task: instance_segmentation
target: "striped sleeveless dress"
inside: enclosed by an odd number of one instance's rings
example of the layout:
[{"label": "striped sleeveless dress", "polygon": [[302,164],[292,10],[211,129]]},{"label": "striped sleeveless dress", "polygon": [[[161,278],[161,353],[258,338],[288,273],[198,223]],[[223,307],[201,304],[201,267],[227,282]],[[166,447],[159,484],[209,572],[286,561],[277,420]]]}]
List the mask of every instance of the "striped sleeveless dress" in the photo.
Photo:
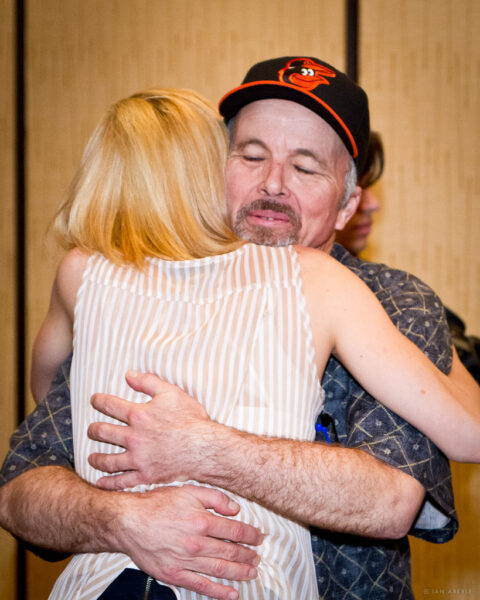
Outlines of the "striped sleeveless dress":
[{"label": "striped sleeveless dress", "polygon": [[[86,429],[92,421],[115,421],[95,411],[88,402],[92,394],[99,391],[111,393],[135,402],[145,402],[148,397],[130,389],[123,378],[127,369],[156,373],[165,380],[178,385],[204,405],[211,418],[240,430],[301,440],[313,440],[315,421],[323,403],[323,395],[317,375],[308,314],[302,288],[297,255],[293,247],[275,248],[247,244],[228,254],[183,262],[148,259],[144,270],[115,265],[100,255],[92,255],[85,270],[77,299],[74,328],[74,353],[71,375],[71,391],[75,468],[81,477],[93,483],[103,474],[88,465],[87,456],[93,452],[116,452],[122,449],[87,439]],[[309,530],[248,500],[230,494],[241,506],[238,518],[258,527],[268,535],[259,550],[261,557],[258,578],[252,582],[233,582],[242,600],[312,600],[318,597]],[[53,600],[94,600],[126,568],[136,568],[127,555],[116,553],[76,554],[58,579],[49,598]],[[206,596],[171,586],[180,600],[207,600]],[[141,492],[157,486],[137,486],[132,492]]]}]

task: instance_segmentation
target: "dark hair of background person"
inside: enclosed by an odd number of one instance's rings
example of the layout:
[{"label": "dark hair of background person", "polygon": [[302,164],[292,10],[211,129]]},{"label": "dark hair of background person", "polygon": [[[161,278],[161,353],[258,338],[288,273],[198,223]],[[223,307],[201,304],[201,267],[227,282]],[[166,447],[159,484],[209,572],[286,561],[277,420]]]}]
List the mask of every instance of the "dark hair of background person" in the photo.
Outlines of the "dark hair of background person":
[{"label": "dark hair of background person", "polygon": [[371,131],[368,144],[365,164],[362,171],[359,176],[359,186],[363,188],[368,188],[375,184],[380,178],[383,172],[384,166],[384,152],[382,140],[378,132]]}]

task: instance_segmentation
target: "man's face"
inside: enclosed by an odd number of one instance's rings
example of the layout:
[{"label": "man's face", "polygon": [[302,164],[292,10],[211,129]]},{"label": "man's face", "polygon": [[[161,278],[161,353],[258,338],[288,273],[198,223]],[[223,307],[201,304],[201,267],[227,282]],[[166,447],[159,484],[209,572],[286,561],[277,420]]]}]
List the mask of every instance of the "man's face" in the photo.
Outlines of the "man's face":
[{"label": "man's face", "polygon": [[338,136],[325,121],[302,105],[286,100],[269,99],[252,102],[239,111],[233,127],[231,145],[226,170],[226,192],[232,227],[239,236],[247,241],[268,245],[285,245],[294,243],[317,248],[330,252],[334,239],[336,229],[341,229],[350,216],[350,211],[346,208],[338,209],[344,194],[344,178],[349,162],[349,155]]},{"label": "man's face", "polygon": [[373,223],[372,215],[380,210],[380,204],[378,199],[370,188],[363,188],[361,195],[361,199],[356,212],[346,225],[343,230],[337,233],[336,240],[346,248],[352,255],[357,255],[367,247],[369,237]]}]

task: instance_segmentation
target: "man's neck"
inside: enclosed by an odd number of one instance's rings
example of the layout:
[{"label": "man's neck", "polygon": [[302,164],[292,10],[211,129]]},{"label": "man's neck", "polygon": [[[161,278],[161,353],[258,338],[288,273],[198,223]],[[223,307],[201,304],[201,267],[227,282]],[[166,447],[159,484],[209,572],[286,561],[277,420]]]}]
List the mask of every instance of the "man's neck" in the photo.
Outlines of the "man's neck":
[{"label": "man's neck", "polygon": [[322,250],[324,252],[328,254],[331,254],[332,252],[335,240],[335,235],[333,234],[330,238],[323,243],[316,247],[318,250]]}]

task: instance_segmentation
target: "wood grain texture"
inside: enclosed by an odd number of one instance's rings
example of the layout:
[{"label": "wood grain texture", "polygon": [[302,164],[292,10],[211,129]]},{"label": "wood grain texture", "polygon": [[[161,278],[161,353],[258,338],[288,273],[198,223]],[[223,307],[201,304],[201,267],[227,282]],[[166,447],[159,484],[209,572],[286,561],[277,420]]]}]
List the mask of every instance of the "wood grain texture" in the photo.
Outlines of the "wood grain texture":
[{"label": "wood grain texture", "polygon": [[[369,94],[373,128],[382,133],[386,154],[386,171],[376,189],[382,201],[382,210],[377,220],[367,257],[413,272],[432,286],[446,304],[466,321],[470,333],[480,334],[480,254],[477,246],[480,229],[480,146],[478,137],[480,130],[480,44],[478,38],[480,23],[480,3],[472,0],[363,0],[361,4],[360,57],[360,81]],[[438,546],[414,540],[412,563],[416,598],[438,595],[459,598],[480,598],[480,509],[476,500],[480,493],[480,466],[454,465],[453,472],[456,503],[460,519],[460,532],[452,542]]]},{"label": "wood grain texture", "polygon": [[445,303],[465,320],[471,333],[480,333],[480,311],[478,307],[480,292],[480,253],[477,246],[480,227],[480,146],[478,138],[480,127],[480,45],[477,34],[480,23],[480,4],[474,0],[364,0],[361,4],[361,82],[369,93],[373,127],[382,133],[386,151],[386,169],[380,185],[383,208],[373,235],[370,257],[410,271],[421,277],[437,291]]},{"label": "wood grain texture", "polygon": [[2,353],[0,364],[0,376],[2,383],[2,397],[1,402],[2,418],[0,424],[0,453],[4,455],[8,447],[8,440],[14,421],[14,380],[15,358],[15,259],[16,255],[15,244],[15,141],[14,116],[15,112],[14,101],[14,45],[13,28],[14,22],[13,1],[0,3],[0,71],[2,75],[2,86],[0,86],[0,192],[2,215],[0,222],[0,307],[0,333]]},{"label": "wood grain texture", "polygon": [[[126,95],[153,86],[193,88],[216,103],[225,92],[239,84],[251,64],[269,57],[301,53],[321,57],[344,69],[344,0],[261,0],[76,0],[27,0],[28,128],[28,283],[30,292],[28,304],[29,346],[48,307],[49,291],[59,253],[51,244],[44,244],[46,228],[69,183],[84,146],[96,123],[108,105]],[[46,564],[30,556],[28,575],[28,600],[44,600],[60,567]]]},{"label": "wood grain texture", "polygon": [[[3,458],[7,451],[9,438],[15,426],[16,412],[15,383],[15,323],[16,317],[15,298],[15,150],[14,90],[15,72],[14,4],[13,0],[3,0],[0,4],[0,72],[2,76],[2,84],[0,88],[0,196],[1,202],[0,237],[0,356],[0,380],[2,384],[0,432],[0,456]],[[0,528],[0,598],[14,598],[15,580],[16,543],[8,533]]]}]

